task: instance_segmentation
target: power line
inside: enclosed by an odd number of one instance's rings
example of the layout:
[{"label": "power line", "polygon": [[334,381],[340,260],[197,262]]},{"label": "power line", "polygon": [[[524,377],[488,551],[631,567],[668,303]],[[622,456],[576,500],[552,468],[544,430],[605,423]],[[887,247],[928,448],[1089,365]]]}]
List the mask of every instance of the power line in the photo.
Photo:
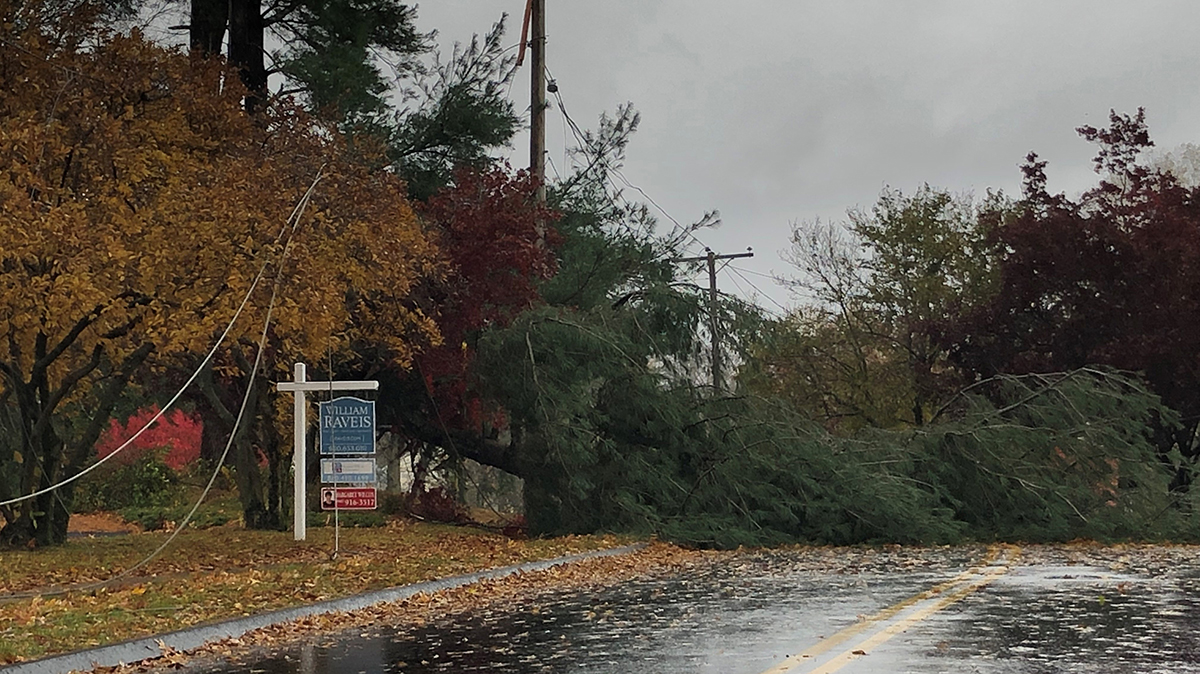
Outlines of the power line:
[{"label": "power line", "polygon": [[546,78],[550,82],[554,82],[553,93],[559,108],[563,115],[564,121],[569,125],[572,132],[581,148],[586,147],[586,135],[571,117],[565,107],[560,90],[557,85],[557,81],[552,72],[548,66],[544,66]]},{"label": "power line", "polygon": [[552,156],[547,153],[547,161],[557,180],[561,181],[562,178],[560,173],[556,166]]},{"label": "power line", "polygon": [[5,596],[12,598],[38,595],[45,596],[64,594],[71,591],[87,591],[108,585],[131,575],[136,571],[148,564],[166,549],[190,523],[195,514],[210,492],[225,462],[244,417],[265,349],[265,345],[282,275],[282,265],[276,278],[257,349],[254,363],[243,399],[225,447],[204,489],[188,513],[161,545],[138,562],[119,573],[105,580],[51,590],[42,589],[23,593],[13,593]]},{"label": "power line", "polygon": [[247,382],[246,391],[225,447],[204,489],[191,509],[167,539],[159,547],[133,566],[101,583],[106,585],[129,575],[148,564],[169,546],[188,525],[210,492],[227,458],[245,414],[261,364],[283,271],[281,266],[276,277],[257,348],[255,360]]},{"label": "power line", "polygon": [[[295,236],[289,236],[284,246],[277,269],[267,310],[257,346],[255,358],[239,410],[221,456],[216,463],[205,487],[189,511],[167,539],[157,548],[135,564],[105,580],[54,590],[40,590],[29,593],[14,593],[6,596],[11,598],[38,595],[42,596],[63,594],[70,591],[85,591],[105,586],[131,575],[137,570],[148,564],[172,544],[179,535],[188,525],[210,492],[228,456],[244,418],[262,362],[274,310],[284,271],[283,262],[287,257]],[[319,173],[289,218],[292,235],[296,232],[300,218],[310,199],[312,192],[323,175]],[[144,431],[152,421],[138,431]]]},{"label": "power line", "polygon": [[746,296],[753,296],[752,292],[749,292],[738,282],[736,278],[730,277],[730,281],[734,284],[741,293]]},{"label": "power line", "polygon": [[769,278],[773,278],[768,275],[759,273],[752,270],[742,269],[731,264],[727,265],[733,273],[740,277],[762,296],[765,297],[782,311],[784,315],[790,314],[790,310],[761,289],[742,273],[744,271],[754,274],[760,275]]},{"label": "power line", "polygon": [[[674,217],[641,187],[631,182],[617,166],[607,166],[608,173],[616,177],[627,187],[636,191],[673,224],[675,231],[682,233],[707,250],[708,246],[689,228]],[[581,148],[585,148],[587,143],[585,134],[570,115],[566,107],[560,90],[556,85],[553,92],[556,102],[565,122],[568,126]],[[790,310],[761,289],[747,278],[735,267],[731,266],[731,261],[727,261],[722,267],[728,266],[758,293],[777,307],[786,315]],[[546,67],[546,75],[552,82],[556,82],[550,69]],[[747,270],[758,275],[775,280],[774,277]],[[748,295],[744,290],[739,285],[739,290]],[[614,187],[618,186],[610,179]]]},{"label": "power line", "polygon": [[771,274],[767,274],[746,268],[736,267],[736,268],[745,273],[771,280],[777,282],[781,281],[780,277]]},{"label": "power line", "polygon": [[691,229],[683,225],[669,213],[641,187],[631,183],[619,168],[612,167],[611,172],[619,178],[628,187],[636,191],[673,223],[676,228],[690,237],[697,243],[704,246],[704,242],[697,237]]},{"label": "power line", "polygon": [[[707,248],[706,244],[688,228],[678,221],[644,190],[630,181],[617,166],[607,166],[608,180],[619,192],[620,188],[611,177],[615,174],[626,187],[634,190],[640,194],[665,217],[674,224],[675,230],[685,234],[701,246]],[[559,109],[581,149],[586,148],[588,144],[585,134],[571,116],[567,110],[560,91],[556,88],[554,93]],[[547,67],[547,76],[555,82],[551,71]]]},{"label": "power line", "polygon": [[[703,246],[703,242],[701,241],[660,205],[644,190],[640,187],[631,183],[618,167],[608,166],[608,172],[618,177],[628,187],[638,192],[679,229],[686,233]],[[556,88],[554,95],[565,120],[569,125],[581,149],[587,146],[586,136],[570,115],[567,110],[560,91]],[[547,74],[553,79],[552,74],[547,67]]]},{"label": "power line", "polygon": [[[230,333],[271,263],[269,255],[264,261],[237,309],[217,340],[198,366],[181,387],[158,412],[122,444],[92,465],[76,474],[49,486],[24,495],[0,502],[1,507],[25,501],[58,489],[79,479],[93,471],[122,452],[172,408],[208,364]],[[300,215],[307,204],[317,184],[323,176],[321,170],[295,207],[275,240],[276,245],[291,226],[293,234]],[[280,274],[284,258],[282,254],[279,261]],[[291,240],[290,236],[284,248],[285,255]]]},{"label": "power line", "polygon": [[[547,65],[545,69],[548,80],[555,83],[553,91],[558,108],[562,115],[564,123],[568,125],[575,140],[581,150],[587,149],[589,145],[586,134],[570,115],[552,72]],[[652,199],[645,191],[629,182],[616,166],[606,166],[606,178],[619,193],[621,189],[612,178],[613,174],[619,176],[626,186],[639,192],[680,230],[687,231],[679,222]],[[704,244],[697,239],[698,243]]]}]

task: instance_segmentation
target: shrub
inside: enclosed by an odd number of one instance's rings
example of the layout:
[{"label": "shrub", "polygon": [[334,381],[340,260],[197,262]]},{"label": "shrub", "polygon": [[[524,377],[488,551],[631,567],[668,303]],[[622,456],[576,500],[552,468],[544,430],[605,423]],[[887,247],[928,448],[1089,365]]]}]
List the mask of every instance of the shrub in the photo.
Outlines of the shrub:
[{"label": "shrub", "polygon": [[178,480],[177,474],[163,462],[164,450],[146,453],[129,463],[113,462],[102,466],[81,480],[75,494],[75,508],[76,512],[115,511],[130,508],[157,508],[169,504]]},{"label": "shrub", "polygon": [[[114,461],[128,464],[134,462],[148,452],[160,449],[166,450],[162,458],[163,463],[173,470],[182,472],[199,459],[203,426],[199,419],[176,408],[165,414],[135,440]],[[141,409],[122,423],[114,419],[110,421],[109,427],[96,446],[98,456],[103,459],[131,437],[159,412],[159,407],[154,405]]]},{"label": "shrub", "polygon": [[462,523],[470,520],[465,507],[448,491],[440,486],[429,489],[419,491],[411,501],[410,513],[414,515],[431,521],[447,523]]}]

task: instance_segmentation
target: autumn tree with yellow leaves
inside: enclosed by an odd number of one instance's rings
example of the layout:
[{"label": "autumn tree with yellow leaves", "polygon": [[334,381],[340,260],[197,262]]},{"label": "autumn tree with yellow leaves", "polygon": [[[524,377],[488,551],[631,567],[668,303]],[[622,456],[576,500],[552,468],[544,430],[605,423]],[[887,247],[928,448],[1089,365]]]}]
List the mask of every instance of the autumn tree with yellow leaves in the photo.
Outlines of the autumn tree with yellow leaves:
[{"label": "autumn tree with yellow leaves", "polygon": [[[283,104],[251,120],[242,110],[243,88],[222,67],[152,45],[138,35],[105,35],[89,4],[54,5],[0,0],[0,427],[0,501],[30,494],[78,474],[92,459],[93,445],[132,379],[200,359],[228,324],[245,296],[250,300],[229,336],[221,365],[226,373],[243,374],[232,351],[250,354],[271,305],[270,350],[259,379],[267,382],[303,353],[343,349],[361,338],[380,344],[396,363],[408,362],[415,343],[436,339],[436,327],[406,302],[409,289],[419,278],[436,273],[432,248],[403,196],[403,184],[385,173],[367,171],[336,135]],[[73,490],[69,485],[1,508],[3,545],[45,545],[64,540]],[[311,199],[293,228],[286,223],[311,187]],[[240,447],[251,454],[262,450],[247,440]],[[267,396],[251,412],[272,408]]]}]

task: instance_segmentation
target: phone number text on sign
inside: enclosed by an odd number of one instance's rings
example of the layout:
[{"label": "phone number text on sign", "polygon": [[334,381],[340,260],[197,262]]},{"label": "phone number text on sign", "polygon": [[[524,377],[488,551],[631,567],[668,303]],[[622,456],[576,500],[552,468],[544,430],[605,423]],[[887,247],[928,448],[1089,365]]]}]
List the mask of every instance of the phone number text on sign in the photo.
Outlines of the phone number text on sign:
[{"label": "phone number text on sign", "polygon": [[374,510],[377,506],[377,492],[375,488],[321,487],[321,510]]}]

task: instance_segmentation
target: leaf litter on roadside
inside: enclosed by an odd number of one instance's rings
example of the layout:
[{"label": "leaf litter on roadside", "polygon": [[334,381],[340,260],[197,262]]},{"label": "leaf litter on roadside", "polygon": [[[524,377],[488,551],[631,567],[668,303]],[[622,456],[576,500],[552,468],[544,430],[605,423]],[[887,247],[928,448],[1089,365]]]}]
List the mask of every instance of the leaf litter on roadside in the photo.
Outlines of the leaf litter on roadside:
[{"label": "leaf litter on roadside", "polygon": [[[357,611],[326,613],[256,630],[239,637],[215,642],[186,654],[190,663],[202,665],[210,661],[243,661],[261,652],[301,640],[333,639],[342,634],[363,634],[382,625],[406,625],[418,627],[461,613],[511,609],[514,605],[536,612],[538,598],[568,589],[579,591],[599,588],[653,574],[679,574],[693,568],[729,558],[733,553],[705,552],[685,549],[662,543],[652,543],[641,549],[625,555],[587,559],[536,571],[523,572],[432,593],[421,593],[399,601],[368,607]],[[104,674],[130,674],[134,672],[159,672],[177,668],[181,661],[173,655],[114,668],[99,668],[95,671]]]},{"label": "leaf litter on roadside", "polygon": [[621,545],[629,539],[596,536],[520,541],[483,531],[399,520],[382,529],[345,529],[341,535],[342,554],[332,558],[332,530],[312,529],[308,542],[292,542],[290,534],[219,528],[184,532],[169,551],[132,576],[110,586],[41,596],[37,593],[112,578],[161,544],[161,534],[137,534],[115,539],[76,539],[61,548],[0,553],[0,664],[176,630],[202,622],[260,612],[483,569]]}]

